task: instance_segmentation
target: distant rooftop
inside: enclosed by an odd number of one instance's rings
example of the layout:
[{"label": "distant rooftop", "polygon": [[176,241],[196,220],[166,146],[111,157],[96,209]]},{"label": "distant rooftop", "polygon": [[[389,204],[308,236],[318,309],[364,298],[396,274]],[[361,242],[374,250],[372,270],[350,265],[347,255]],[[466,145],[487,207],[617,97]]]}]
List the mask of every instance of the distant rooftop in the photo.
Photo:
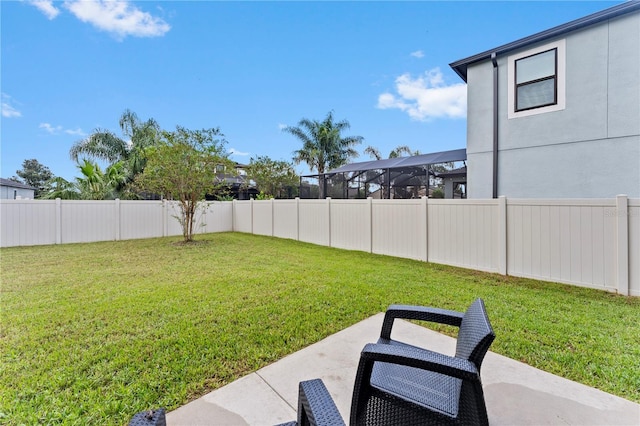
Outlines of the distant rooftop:
[{"label": "distant rooftop", "polygon": [[0,185],[14,188],[36,190],[37,188],[32,187],[32,186],[17,182],[8,179],[0,178]]},{"label": "distant rooftop", "polygon": [[332,170],[325,174],[329,174],[351,172],[382,169],[397,169],[449,162],[465,161],[467,158],[466,153],[466,149],[462,149],[452,150],[406,157],[401,157],[372,161],[361,162],[348,164]]}]

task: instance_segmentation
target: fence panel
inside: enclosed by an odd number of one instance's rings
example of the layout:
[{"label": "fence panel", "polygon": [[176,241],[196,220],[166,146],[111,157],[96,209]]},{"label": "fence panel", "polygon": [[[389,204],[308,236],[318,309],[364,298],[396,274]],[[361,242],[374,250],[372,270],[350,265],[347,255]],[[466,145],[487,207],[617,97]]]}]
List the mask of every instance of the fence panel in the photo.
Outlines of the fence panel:
[{"label": "fence panel", "polygon": [[57,208],[55,200],[12,200],[8,201],[3,200],[0,204],[0,216],[1,220],[0,235],[0,247],[36,245],[56,244],[56,212]]},{"label": "fence panel", "polygon": [[427,240],[426,199],[413,200],[372,200],[372,252],[374,253],[426,261],[427,257]]},{"label": "fence panel", "polygon": [[500,249],[499,234],[499,200],[429,200],[427,217],[428,227],[428,261],[491,272],[498,272],[500,263],[499,255]]},{"label": "fence panel", "polygon": [[87,200],[68,200],[61,204],[60,208],[61,244],[86,242],[107,241],[117,240],[117,229],[116,231],[117,219],[116,201],[103,201],[99,202]]},{"label": "fence panel", "polygon": [[208,202],[209,206],[206,211],[204,219],[206,225],[205,228],[205,232],[210,233],[225,232],[229,232],[233,231],[233,206],[232,202],[225,201],[227,202],[213,201],[215,202]]},{"label": "fence panel", "polygon": [[273,209],[273,235],[281,238],[298,239],[298,200],[278,200],[274,202]]},{"label": "fence panel", "polygon": [[253,211],[252,215],[253,221],[253,233],[259,235],[264,235],[271,236],[273,233],[273,200],[258,200],[253,202]]},{"label": "fence panel", "polygon": [[577,284],[602,289],[613,290],[617,288],[615,269],[615,250],[616,218],[606,212],[615,207],[615,203],[610,200],[508,200],[507,206],[508,216],[508,270],[510,275]]},{"label": "fence panel", "polygon": [[[182,218],[182,211],[179,201],[165,200],[164,205],[165,212],[164,215],[164,236],[174,236],[183,235],[183,230],[181,222]],[[197,234],[198,228],[195,223],[194,225]]]},{"label": "fence panel", "polygon": [[301,200],[299,202],[299,240],[320,245],[327,246],[331,245],[329,208],[331,201],[330,199],[322,200]]},{"label": "fence panel", "polygon": [[233,214],[234,214],[233,226],[235,232],[252,233],[252,201],[248,200],[246,201],[233,201],[234,210]]},{"label": "fence panel", "polygon": [[371,252],[371,200],[331,200],[330,218],[331,238],[331,246],[338,248]]},{"label": "fence panel", "polygon": [[163,211],[164,207],[162,201],[120,201],[120,209],[119,213],[120,221],[120,239],[125,240],[147,238],[162,237],[164,229],[163,221],[164,213]]}]

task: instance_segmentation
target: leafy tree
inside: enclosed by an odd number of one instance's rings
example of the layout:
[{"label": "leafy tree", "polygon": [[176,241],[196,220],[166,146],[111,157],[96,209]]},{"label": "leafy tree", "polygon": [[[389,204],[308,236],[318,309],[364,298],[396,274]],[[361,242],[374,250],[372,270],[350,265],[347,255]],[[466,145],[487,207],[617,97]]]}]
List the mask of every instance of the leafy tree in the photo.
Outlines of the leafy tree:
[{"label": "leafy tree", "polygon": [[442,173],[445,172],[452,170],[456,167],[454,162],[446,162],[444,163],[434,164],[430,166],[430,170],[434,172]]},{"label": "leafy tree", "polygon": [[[331,169],[339,167],[347,163],[350,159],[359,156],[353,147],[362,142],[364,138],[360,136],[352,136],[344,137],[340,134],[351,127],[349,122],[345,120],[334,122],[332,110],[330,111],[323,121],[313,120],[304,118],[299,121],[298,126],[289,126],[282,130],[293,135],[302,141],[304,147],[295,151],[293,160],[297,164],[304,162],[309,166],[310,170],[322,174]],[[320,187],[320,193],[319,197],[323,197],[325,193],[324,186],[324,179],[319,179]]]},{"label": "leafy tree", "polygon": [[269,200],[274,197],[273,196],[262,191],[260,191],[260,193],[256,195],[255,199],[258,200]]},{"label": "leafy tree", "polygon": [[233,163],[228,158],[228,153],[224,147],[226,143],[224,136],[218,128],[206,129],[195,131],[178,126],[174,132],[162,131],[160,144],[147,149],[147,164],[143,172],[136,179],[137,186],[142,189],[178,201],[180,208],[180,214],[177,218],[182,226],[184,242],[193,242],[194,230],[198,217],[199,207],[207,194],[212,194],[225,184],[223,179],[218,179],[217,170],[233,169]]},{"label": "leafy tree", "polygon": [[271,195],[277,198],[284,198],[287,194],[286,192],[288,187],[296,186],[299,182],[299,178],[290,162],[273,160],[267,156],[259,156],[250,159],[250,163],[246,168],[247,176],[254,181],[261,192]]},{"label": "leafy tree", "polygon": [[445,197],[444,190],[441,188],[437,188],[433,190],[431,196],[433,198],[440,199],[444,199]]},{"label": "leafy tree", "polygon": [[19,179],[13,177],[12,180],[26,184],[36,188],[35,193],[35,198],[39,198],[45,189],[46,182],[53,178],[54,176],[50,169],[40,163],[35,159],[23,160],[21,171],[17,169],[16,174],[21,178]]},{"label": "leafy tree", "polygon": [[92,159],[104,160],[110,163],[122,162],[122,169],[126,178],[122,183],[122,186],[133,181],[136,175],[143,171],[146,163],[145,149],[158,143],[160,128],[157,122],[153,118],[142,122],[135,113],[127,109],[123,112],[118,123],[125,139],[119,137],[109,130],[97,129],[85,139],[76,142],[70,149],[71,160],[78,161],[80,157],[85,155]]}]

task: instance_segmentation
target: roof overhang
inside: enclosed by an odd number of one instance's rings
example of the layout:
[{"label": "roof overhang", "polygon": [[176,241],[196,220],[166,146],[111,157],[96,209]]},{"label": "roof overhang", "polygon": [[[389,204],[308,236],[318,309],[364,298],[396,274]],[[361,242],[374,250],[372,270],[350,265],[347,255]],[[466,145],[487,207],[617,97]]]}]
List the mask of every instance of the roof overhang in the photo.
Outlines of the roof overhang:
[{"label": "roof overhang", "polygon": [[13,181],[8,179],[0,178],[0,185],[7,187],[9,187],[19,189],[32,190],[36,190],[38,189],[29,185]]},{"label": "roof overhang", "polygon": [[632,0],[587,16],[515,41],[457,61],[450,64],[450,67],[467,83],[467,70],[469,65],[491,59],[492,54],[500,55],[509,52],[540,42],[589,26],[629,13],[640,11],[640,1]]},{"label": "roof overhang", "polygon": [[[339,173],[360,172],[369,170],[392,169],[402,169],[412,167],[417,167],[425,165],[450,162],[467,161],[466,149],[460,149],[419,155],[408,157],[402,157],[373,161],[361,162],[348,164],[329,171],[324,175],[331,175]],[[318,176],[318,174],[310,175],[304,177]]]}]

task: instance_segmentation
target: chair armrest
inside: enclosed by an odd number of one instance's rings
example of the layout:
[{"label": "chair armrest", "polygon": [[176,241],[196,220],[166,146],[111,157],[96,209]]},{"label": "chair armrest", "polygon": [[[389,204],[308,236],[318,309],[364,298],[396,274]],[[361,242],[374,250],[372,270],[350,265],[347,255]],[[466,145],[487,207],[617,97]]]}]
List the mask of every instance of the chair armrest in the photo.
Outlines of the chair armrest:
[{"label": "chair armrest", "polygon": [[340,414],[333,400],[321,379],[312,380],[300,382],[299,387],[298,412],[298,426],[304,426],[308,425],[313,426],[345,426],[345,423]]},{"label": "chair armrest", "polygon": [[427,321],[456,326],[459,327],[465,314],[463,313],[450,310],[428,307],[405,305],[391,305],[386,311],[380,338],[389,340],[391,335],[392,326],[395,318]]},{"label": "chair armrest", "polygon": [[474,363],[465,359],[453,357],[424,349],[408,346],[403,346],[383,344],[366,344],[361,353],[361,360],[372,365],[374,361],[384,362],[418,368],[443,374],[460,379],[480,382],[480,375]]}]

